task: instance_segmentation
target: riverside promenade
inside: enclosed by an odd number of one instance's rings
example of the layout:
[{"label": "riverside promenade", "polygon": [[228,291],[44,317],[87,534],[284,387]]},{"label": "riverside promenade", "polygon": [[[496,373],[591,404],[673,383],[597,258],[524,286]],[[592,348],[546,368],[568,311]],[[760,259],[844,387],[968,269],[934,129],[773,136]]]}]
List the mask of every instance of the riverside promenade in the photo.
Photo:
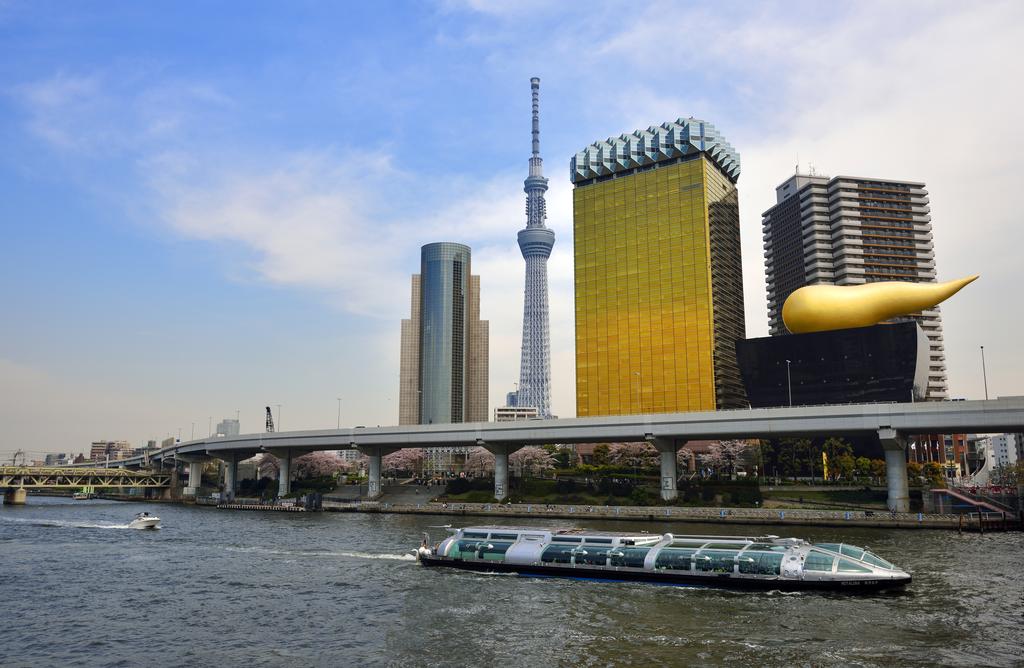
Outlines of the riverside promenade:
[{"label": "riverside promenade", "polygon": [[774,525],[890,528],[977,531],[992,531],[1021,529],[1020,522],[1008,513],[931,514],[925,513],[892,513],[884,511],[738,508],[643,506],[601,506],[579,505],[474,503],[397,503],[362,501],[343,501],[324,498],[323,506],[324,511],[444,515],[480,518],[514,518],[518,520],[549,519],[565,519],[581,525],[593,520],[615,520],[693,523],[697,522],[721,525]]}]

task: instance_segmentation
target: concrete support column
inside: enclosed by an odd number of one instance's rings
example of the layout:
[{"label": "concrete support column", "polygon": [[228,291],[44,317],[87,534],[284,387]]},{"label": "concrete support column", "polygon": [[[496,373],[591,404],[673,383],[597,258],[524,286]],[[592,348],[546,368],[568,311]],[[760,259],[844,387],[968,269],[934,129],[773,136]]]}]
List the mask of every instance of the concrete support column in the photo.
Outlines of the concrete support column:
[{"label": "concrete support column", "polygon": [[368,457],[369,461],[368,472],[368,488],[367,499],[372,500],[380,498],[383,494],[383,490],[381,482],[382,464],[383,457],[392,453],[401,448],[387,448],[370,446],[368,447],[358,447],[359,451]]},{"label": "concrete support column", "polygon": [[278,478],[278,497],[282,498],[290,493],[291,481],[291,468],[292,456],[289,451],[285,451],[278,456],[279,467]]},{"label": "concrete support column", "polygon": [[478,445],[487,449],[495,457],[494,470],[495,479],[494,484],[494,497],[499,501],[504,500],[508,495],[509,486],[508,475],[508,464],[509,456],[523,446],[499,445],[485,444],[481,441],[478,441]]},{"label": "concrete support column", "polygon": [[237,480],[238,460],[236,456],[231,456],[225,463],[224,494],[226,502],[234,500],[237,487]]},{"label": "concrete support column", "polygon": [[192,460],[188,462],[189,466],[189,480],[185,492],[185,496],[197,496],[201,485],[201,480],[203,464],[203,460]]},{"label": "concrete support column", "polygon": [[661,498],[666,501],[672,501],[678,499],[677,481],[678,477],[677,466],[677,454],[681,443],[671,439],[656,438],[648,441],[656,447],[660,454],[661,484]]},{"label": "concrete support column", "polygon": [[13,487],[7,489],[4,494],[4,505],[26,505],[27,491],[22,487]]},{"label": "concrete support column", "polygon": [[906,442],[893,428],[878,429],[878,435],[885,454],[888,494],[887,505],[890,511],[904,513],[909,512],[909,496],[907,475]]}]

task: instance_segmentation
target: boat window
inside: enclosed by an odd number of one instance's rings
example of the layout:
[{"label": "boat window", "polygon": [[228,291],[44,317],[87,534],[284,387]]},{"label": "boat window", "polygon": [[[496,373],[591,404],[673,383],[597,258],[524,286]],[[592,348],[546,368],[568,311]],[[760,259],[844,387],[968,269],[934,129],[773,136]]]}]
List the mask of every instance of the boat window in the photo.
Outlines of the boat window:
[{"label": "boat window", "polygon": [[675,540],[670,544],[674,547],[686,547],[696,549],[701,547],[708,541],[704,540],[688,540],[685,539],[681,540]]},{"label": "boat window", "polygon": [[606,565],[608,554],[612,549],[609,547],[594,547],[584,546],[581,548],[577,548],[575,559],[576,564],[598,565],[602,566]]},{"label": "boat window", "polygon": [[851,560],[840,558],[838,565],[838,572],[857,573],[871,573],[872,570]]},{"label": "boat window", "polygon": [[736,550],[741,549],[746,546],[745,544],[729,543],[710,543],[706,545],[705,544],[704,549],[713,549]]},{"label": "boat window", "polygon": [[841,547],[841,553],[846,556],[856,559],[862,559],[865,551],[861,548],[849,545],[843,544]]},{"label": "boat window", "polygon": [[738,550],[703,550],[694,558],[696,569],[699,571],[721,573],[730,573],[734,572],[734,563]]},{"label": "boat window", "polygon": [[775,549],[777,546],[767,543],[753,543],[746,547],[748,550],[752,550],[767,551]]},{"label": "boat window", "polygon": [[613,540],[609,538],[593,538],[589,537],[584,539],[584,543],[611,545]]},{"label": "boat window", "polygon": [[514,541],[518,539],[518,534],[498,533],[491,533],[490,536],[491,539],[502,540],[509,540]]},{"label": "boat window", "polygon": [[651,548],[643,547],[620,547],[610,552],[611,562],[611,566],[621,566],[639,568],[643,567],[646,556]]},{"label": "boat window", "polygon": [[479,558],[486,560],[496,560],[500,561],[504,559],[505,554],[512,544],[511,542],[486,541],[480,543]]},{"label": "boat window", "polygon": [[689,548],[666,547],[661,550],[656,557],[655,566],[656,569],[667,569],[689,571],[691,568],[691,557],[697,551]]},{"label": "boat window", "polygon": [[815,544],[815,547],[833,552],[840,552],[841,544]]},{"label": "boat window", "polygon": [[783,555],[775,552],[757,552],[745,551],[739,558],[739,572],[745,574],[768,575],[779,575],[783,558]]},{"label": "boat window", "polygon": [[464,538],[487,538],[487,532],[476,532],[466,531],[462,533]]},{"label": "boat window", "polygon": [[835,558],[829,554],[812,550],[808,553],[804,565],[804,571],[814,571],[831,572]]},{"label": "boat window", "polygon": [[457,559],[472,559],[476,558],[477,552],[481,543],[479,540],[459,540],[456,544],[454,549],[448,555]]},{"label": "boat window", "polygon": [[577,537],[556,536],[552,538],[552,542],[569,543],[580,543],[582,540],[582,538]]},{"label": "boat window", "polygon": [[550,545],[542,552],[541,561],[547,563],[560,563],[567,564],[571,563],[572,553],[573,547],[566,545]]},{"label": "boat window", "polygon": [[890,570],[894,569],[894,565],[867,551],[865,551],[861,559],[876,566]]}]

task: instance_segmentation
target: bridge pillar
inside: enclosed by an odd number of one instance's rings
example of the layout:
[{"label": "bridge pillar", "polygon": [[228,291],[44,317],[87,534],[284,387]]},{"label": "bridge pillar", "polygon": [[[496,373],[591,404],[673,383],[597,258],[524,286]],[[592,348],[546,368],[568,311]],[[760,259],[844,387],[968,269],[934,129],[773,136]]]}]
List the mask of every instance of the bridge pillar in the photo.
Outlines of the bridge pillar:
[{"label": "bridge pillar", "polygon": [[237,483],[237,479],[238,461],[236,456],[232,456],[225,464],[224,495],[224,500],[229,501],[234,500]]},{"label": "bridge pillar", "polygon": [[4,494],[4,505],[26,505],[27,491],[22,487],[13,487],[7,489]]},{"label": "bridge pillar", "polygon": [[673,439],[655,438],[649,441],[660,452],[661,486],[661,498],[666,501],[672,501],[678,499],[677,481],[678,477],[677,464],[677,453],[681,444]]},{"label": "bridge pillar", "polygon": [[509,486],[508,481],[508,461],[510,455],[521,448],[522,446],[491,444],[485,444],[478,440],[478,444],[486,449],[493,455],[495,460],[494,467],[495,480],[494,481],[494,497],[499,501],[503,501],[508,495]]},{"label": "bridge pillar", "polygon": [[291,481],[291,470],[292,456],[290,451],[286,451],[278,458],[279,466],[278,480],[279,486],[278,493],[278,497],[282,498],[290,493]]},{"label": "bridge pillar", "polygon": [[202,482],[202,475],[203,463],[201,460],[189,461],[189,477],[188,486],[185,494],[194,497],[198,495]]},{"label": "bridge pillar", "polygon": [[890,511],[904,513],[909,512],[909,497],[907,473],[906,448],[906,440],[895,429],[885,428],[878,430],[878,436],[883,448],[885,456],[888,494],[887,505]]},{"label": "bridge pillar", "polygon": [[388,448],[377,446],[361,446],[357,448],[361,453],[367,456],[369,461],[368,472],[368,484],[367,499],[372,500],[380,498],[383,494],[383,490],[381,482],[382,464],[383,457],[388,455],[401,449],[402,448]]}]

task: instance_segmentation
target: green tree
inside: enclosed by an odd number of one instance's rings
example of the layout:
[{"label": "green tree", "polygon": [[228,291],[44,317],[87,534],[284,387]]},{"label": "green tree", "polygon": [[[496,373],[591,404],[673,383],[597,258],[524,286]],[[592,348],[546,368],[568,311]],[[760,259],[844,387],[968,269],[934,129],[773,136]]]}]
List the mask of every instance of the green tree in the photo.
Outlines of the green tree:
[{"label": "green tree", "polygon": [[855,472],[858,477],[866,478],[871,476],[871,460],[866,457],[862,456],[855,459]]},{"label": "green tree", "polygon": [[923,472],[923,467],[919,462],[910,461],[907,466],[908,478],[913,482],[918,482],[922,476]]},{"label": "green tree", "polygon": [[837,470],[844,480],[849,480],[853,478],[856,465],[856,461],[852,455],[848,453],[844,453],[837,458]]},{"label": "green tree", "polygon": [[870,469],[871,475],[878,484],[886,475],[886,465],[884,459],[875,459],[870,460]]},{"label": "green tree", "polygon": [[601,466],[608,465],[610,461],[610,449],[608,443],[600,443],[594,447],[593,454],[593,464],[596,466]]},{"label": "green tree", "polygon": [[945,487],[945,478],[942,467],[938,462],[929,462],[925,464],[923,471],[924,476],[928,484],[933,488],[940,488]]}]

